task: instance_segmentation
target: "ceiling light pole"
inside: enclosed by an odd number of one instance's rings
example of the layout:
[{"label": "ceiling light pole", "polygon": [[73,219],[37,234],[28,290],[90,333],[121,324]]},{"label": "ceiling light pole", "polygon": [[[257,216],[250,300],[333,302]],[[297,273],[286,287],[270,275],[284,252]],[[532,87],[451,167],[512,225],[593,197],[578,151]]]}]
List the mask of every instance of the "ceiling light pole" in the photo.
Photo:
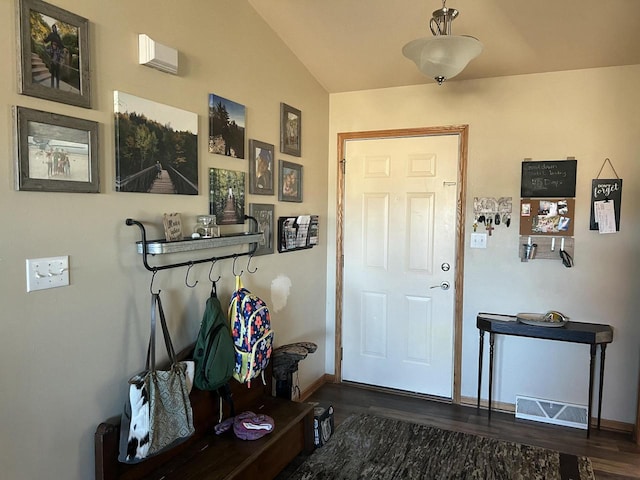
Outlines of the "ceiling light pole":
[{"label": "ceiling light pole", "polygon": [[430,20],[430,29],[433,36],[414,40],[406,44],[403,48],[403,53],[406,57],[415,62],[421,73],[435,79],[440,86],[444,81],[457,75],[475,58],[481,53],[483,46],[476,38],[469,36],[460,36],[452,35],[452,22],[459,14],[458,10],[446,7],[446,0],[443,0],[442,8],[434,11]]}]

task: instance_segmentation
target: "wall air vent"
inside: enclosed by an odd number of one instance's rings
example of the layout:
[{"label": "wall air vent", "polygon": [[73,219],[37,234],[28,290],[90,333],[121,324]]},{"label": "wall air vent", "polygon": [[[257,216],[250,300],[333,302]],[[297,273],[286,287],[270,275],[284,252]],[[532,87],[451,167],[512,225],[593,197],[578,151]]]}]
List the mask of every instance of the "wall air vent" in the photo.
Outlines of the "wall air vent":
[{"label": "wall air vent", "polygon": [[178,50],[158,43],[145,34],[139,34],[139,64],[144,65],[169,73],[176,75],[178,71]]}]

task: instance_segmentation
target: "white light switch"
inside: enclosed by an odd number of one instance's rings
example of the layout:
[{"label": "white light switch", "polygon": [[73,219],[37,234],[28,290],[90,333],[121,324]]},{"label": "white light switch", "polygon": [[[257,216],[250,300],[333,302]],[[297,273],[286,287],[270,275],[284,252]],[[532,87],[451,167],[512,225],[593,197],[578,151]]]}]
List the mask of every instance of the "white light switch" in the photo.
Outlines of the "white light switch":
[{"label": "white light switch", "polygon": [[471,233],[471,238],[470,247],[473,248],[487,248],[487,234],[485,233]]},{"label": "white light switch", "polygon": [[27,292],[65,286],[69,285],[69,256],[61,256],[59,257],[53,257],[34,259],[26,259],[26,265]]}]

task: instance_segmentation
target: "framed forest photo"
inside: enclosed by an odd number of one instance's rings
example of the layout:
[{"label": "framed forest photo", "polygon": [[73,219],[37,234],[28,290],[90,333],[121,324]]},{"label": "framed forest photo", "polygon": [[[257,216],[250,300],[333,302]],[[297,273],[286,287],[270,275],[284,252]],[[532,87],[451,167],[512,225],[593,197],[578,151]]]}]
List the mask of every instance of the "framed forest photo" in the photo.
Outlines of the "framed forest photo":
[{"label": "framed forest photo", "polygon": [[216,216],[216,224],[221,225],[241,224],[245,223],[245,172],[214,168],[209,168],[209,213]]},{"label": "framed forest photo", "polygon": [[301,156],[301,111],[284,103],[281,103],[280,120],[280,152],[283,153],[299,157]]},{"label": "framed forest photo", "polygon": [[245,158],[245,135],[246,109],[244,105],[235,102],[214,94],[209,94],[209,138],[208,147],[209,153],[213,153],[243,159]]},{"label": "framed forest photo", "polygon": [[274,195],[273,177],[274,161],[274,146],[270,144],[251,139],[249,143],[249,193],[263,195]]},{"label": "framed forest photo", "polygon": [[197,147],[198,125],[197,114],[115,90],[114,97],[116,160],[116,174],[115,187],[117,192],[138,192],[142,193],[198,195],[198,151]]},{"label": "framed forest photo", "polygon": [[18,15],[20,31],[19,36],[19,92],[23,94],[91,109],[91,97],[89,61],[89,45],[88,20],[75,14],[40,0],[19,0]]},{"label": "framed forest photo", "polygon": [[99,193],[98,150],[98,124],[92,121],[19,107],[14,107],[15,124],[16,164],[16,190],[91,193]]}]

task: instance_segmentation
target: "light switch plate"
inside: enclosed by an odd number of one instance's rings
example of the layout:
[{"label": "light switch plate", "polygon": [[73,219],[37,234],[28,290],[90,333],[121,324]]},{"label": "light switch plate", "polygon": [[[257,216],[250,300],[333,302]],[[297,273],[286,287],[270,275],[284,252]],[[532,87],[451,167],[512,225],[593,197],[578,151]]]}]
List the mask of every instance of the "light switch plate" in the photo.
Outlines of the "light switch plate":
[{"label": "light switch plate", "polygon": [[27,292],[65,286],[69,285],[69,256],[61,256],[59,257],[52,257],[33,259],[26,259],[26,265]]},{"label": "light switch plate", "polygon": [[473,248],[487,248],[487,234],[485,233],[471,233],[471,238],[470,247]]}]

